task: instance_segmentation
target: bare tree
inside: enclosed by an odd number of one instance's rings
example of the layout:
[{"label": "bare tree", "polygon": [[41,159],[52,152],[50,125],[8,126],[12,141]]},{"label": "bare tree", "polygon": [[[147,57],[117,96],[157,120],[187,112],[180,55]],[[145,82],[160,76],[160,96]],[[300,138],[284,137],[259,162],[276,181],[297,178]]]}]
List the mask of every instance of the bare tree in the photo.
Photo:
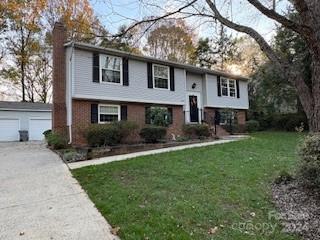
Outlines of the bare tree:
[{"label": "bare tree", "polygon": [[239,32],[245,33],[255,40],[265,55],[269,58],[288,81],[293,85],[297,92],[302,105],[308,119],[309,127],[312,132],[320,132],[320,1],[316,0],[294,0],[290,1],[297,12],[297,21],[290,20],[286,16],[282,15],[276,11],[276,1],[272,1],[271,6],[258,0],[246,0],[250,5],[262,15],[274,21],[280,25],[300,35],[306,43],[311,56],[311,76],[311,85],[300,70],[300,64],[289,62],[275,51],[265,38],[255,28],[240,24],[234,21],[230,20],[228,16],[218,9],[216,2],[213,0],[194,0],[192,1],[180,1],[180,5],[176,9],[159,16],[136,22],[131,25],[128,30],[134,28],[140,24],[150,23],[151,24],[162,19],[177,17],[181,18],[196,17],[202,18],[210,21],[218,21],[229,28]]}]

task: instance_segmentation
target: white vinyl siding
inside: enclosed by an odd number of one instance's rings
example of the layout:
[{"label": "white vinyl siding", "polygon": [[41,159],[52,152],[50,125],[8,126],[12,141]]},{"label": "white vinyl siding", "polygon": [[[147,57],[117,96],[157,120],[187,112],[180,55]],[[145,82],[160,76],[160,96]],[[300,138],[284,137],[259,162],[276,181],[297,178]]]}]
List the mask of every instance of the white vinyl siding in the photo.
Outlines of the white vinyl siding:
[{"label": "white vinyl siding", "polygon": [[145,62],[129,59],[129,86],[125,86],[117,84],[97,84],[92,81],[92,66],[93,56],[92,52],[75,49],[75,67],[74,71],[73,94],[73,98],[91,99],[117,101],[138,102],[184,105],[185,94],[186,90],[186,80],[185,69],[174,68],[175,80],[175,91],[165,91],[162,89],[148,88],[147,63]]},{"label": "white vinyl siding", "polygon": [[217,76],[209,74],[205,74],[205,79],[206,91],[204,92],[205,96],[204,95],[205,102],[204,107],[226,108],[243,109],[248,109],[249,107],[248,92],[248,82],[246,81],[239,81],[240,98],[232,97],[219,97],[218,95],[217,82]]}]

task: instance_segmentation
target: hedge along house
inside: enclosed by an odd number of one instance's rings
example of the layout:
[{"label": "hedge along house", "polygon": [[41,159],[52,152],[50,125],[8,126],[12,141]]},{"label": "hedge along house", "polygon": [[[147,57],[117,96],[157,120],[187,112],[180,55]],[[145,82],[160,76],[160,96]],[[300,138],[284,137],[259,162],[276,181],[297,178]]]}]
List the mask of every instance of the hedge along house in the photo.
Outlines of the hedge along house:
[{"label": "hedge along house", "polygon": [[88,44],[73,42],[66,43],[66,31],[62,23],[56,23],[53,32],[53,131],[58,132],[68,133],[70,142],[76,145],[86,144],[82,131],[86,126],[96,123],[100,124],[122,120],[128,120],[136,122],[141,127],[150,122],[147,112],[149,108],[156,106],[167,108],[171,116],[171,123],[168,129],[168,136],[182,134],[182,127],[184,123],[197,123],[206,122],[213,125],[215,116],[222,109],[229,108],[234,109],[238,124],[244,125],[246,112],[248,108],[248,89],[247,78],[179,63],[142,56],[112,49],[103,48]]}]

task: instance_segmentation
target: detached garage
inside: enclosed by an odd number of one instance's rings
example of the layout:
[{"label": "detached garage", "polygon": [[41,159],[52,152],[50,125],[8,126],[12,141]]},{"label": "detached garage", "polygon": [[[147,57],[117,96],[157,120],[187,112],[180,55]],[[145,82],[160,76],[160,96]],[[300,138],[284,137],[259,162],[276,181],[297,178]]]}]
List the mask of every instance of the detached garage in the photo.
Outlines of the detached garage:
[{"label": "detached garage", "polygon": [[0,141],[19,141],[20,139],[19,131],[22,130],[28,131],[29,140],[43,140],[44,138],[42,133],[46,130],[51,129],[52,121],[52,105],[50,104],[39,103],[17,102],[12,102],[0,101]]}]

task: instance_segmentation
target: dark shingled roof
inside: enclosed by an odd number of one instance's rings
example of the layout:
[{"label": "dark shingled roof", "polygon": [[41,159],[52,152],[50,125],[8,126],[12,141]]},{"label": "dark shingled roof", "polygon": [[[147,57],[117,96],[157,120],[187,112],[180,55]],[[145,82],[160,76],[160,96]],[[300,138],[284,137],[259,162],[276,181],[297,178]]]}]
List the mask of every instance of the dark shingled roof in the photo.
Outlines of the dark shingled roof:
[{"label": "dark shingled roof", "polygon": [[51,111],[52,109],[52,104],[39,103],[23,102],[16,102],[4,101],[0,101],[0,110],[23,110],[42,111]]}]

